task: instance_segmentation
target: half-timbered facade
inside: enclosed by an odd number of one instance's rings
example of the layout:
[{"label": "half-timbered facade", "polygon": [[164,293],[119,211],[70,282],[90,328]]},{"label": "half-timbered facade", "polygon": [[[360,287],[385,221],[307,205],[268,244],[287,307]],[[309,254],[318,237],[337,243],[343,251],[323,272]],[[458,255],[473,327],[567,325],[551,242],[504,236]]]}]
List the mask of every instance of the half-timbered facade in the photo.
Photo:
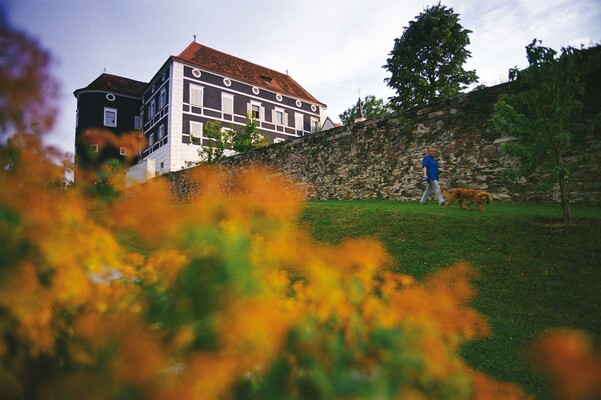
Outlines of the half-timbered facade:
[{"label": "half-timbered facade", "polygon": [[[326,105],[317,100],[288,75],[255,64],[202,45],[193,41],[180,55],[169,57],[139,95],[138,100],[141,133],[145,135],[147,144],[144,149],[140,149],[139,162],[153,158],[157,173],[183,169],[202,160],[201,148],[211,144],[203,134],[205,124],[209,121],[218,121],[223,129],[240,130],[247,122],[247,116],[256,120],[259,132],[270,144],[307,134],[320,129]],[[81,106],[78,96],[78,114],[91,111]]]}]

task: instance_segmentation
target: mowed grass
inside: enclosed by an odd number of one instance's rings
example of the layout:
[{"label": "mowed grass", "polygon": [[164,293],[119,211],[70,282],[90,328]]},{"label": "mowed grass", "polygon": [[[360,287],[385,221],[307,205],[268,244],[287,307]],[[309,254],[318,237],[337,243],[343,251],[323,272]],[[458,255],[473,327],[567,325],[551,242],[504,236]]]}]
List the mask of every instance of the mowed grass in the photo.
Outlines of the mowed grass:
[{"label": "mowed grass", "polygon": [[561,225],[561,207],[556,204],[533,204],[509,202],[494,202],[486,206],[486,212],[460,210],[454,203],[447,211],[432,201],[423,206],[416,203],[388,201],[319,201],[307,203],[301,221],[319,241],[337,243],[345,238],[370,237],[380,240],[398,263],[398,269],[419,279],[436,270],[465,259],[481,273],[474,283],[479,293],[472,305],[486,316],[493,333],[485,339],[469,343],[463,347],[462,354],[469,364],[501,381],[513,381],[540,399],[550,398],[545,385],[528,360],[528,349],[534,338],[552,327],[568,327],[587,330],[593,337],[598,347],[601,341],[601,208],[573,207],[574,226]]}]

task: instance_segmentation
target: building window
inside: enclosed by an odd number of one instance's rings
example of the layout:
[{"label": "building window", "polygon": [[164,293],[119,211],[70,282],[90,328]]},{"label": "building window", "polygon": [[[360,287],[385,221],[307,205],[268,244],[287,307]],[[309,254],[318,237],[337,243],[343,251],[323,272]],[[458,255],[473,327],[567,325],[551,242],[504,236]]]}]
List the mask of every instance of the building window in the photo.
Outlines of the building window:
[{"label": "building window", "polygon": [[295,113],[295,129],[298,131],[304,131],[304,118],[302,113]]},{"label": "building window", "polygon": [[258,87],[254,87],[253,86],[252,91],[255,95],[258,95],[260,91]]},{"label": "building window", "polygon": [[287,116],[284,109],[276,108],[273,112],[273,122],[277,125],[287,125]]},{"label": "building window", "polygon": [[162,110],[166,105],[166,89],[164,88],[162,88],[159,95],[159,110]]},{"label": "building window", "polygon": [[203,124],[199,122],[194,121],[190,121],[190,135],[194,138],[202,138],[203,130]]},{"label": "building window", "polygon": [[319,119],[311,117],[311,132],[313,132],[314,133],[319,131],[320,126]]},{"label": "building window", "polygon": [[104,110],[104,126],[112,127],[116,127],[117,125],[117,110],[112,108],[109,108],[105,107]]},{"label": "building window", "polygon": [[296,100],[295,104],[296,104],[297,107],[301,107],[302,106],[302,102],[300,100]]},{"label": "building window", "polygon": [[126,155],[126,148],[124,147],[120,147],[120,155]]},{"label": "building window", "polygon": [[193,76],[197,78],[200,78],[201,76],[201,71],[199,69],[195,68],[192,71]]},{"label": "building window", "polygon": [[152,118],[156,113],[156,103],[155,99],[152,99],[151,102],[149,110],[149,117]]},{"label": "building window", "polygon": [[224,85],[228,87],[231,86],[232,83],[230,79],[228,78],[224,78],[223,81]]},{"label": "building window", "polygon": [[164,162],[161,162],[160,164],[160,168],[163,169],[164,169]]},{"label": "building window", "polygon": [[96,144],[91,144],[90,147],[92,151],[92,152],[97,153],[98,153],[99,149],[99,146]]},{"label": "building window", "polygon": [[203,87],[201,86],[191,85],[190,88],[190,97],[189,101],[190,105],[196,106],[198,107],[202,107],[203,103]]},{"label": "building window", "polygon": [[156,134],[152,133],[149,135],[148,146],[150,147],[154,145],[155,141],[155,135]]},{"label": "building window", "polygon": [[141,129],[141,117],[140,115],[136,115],[134,118],[134,129],[138,130]]},{"label": "building window", "polygon": [[161,140],[165,135],[165,127],[164,125],[160,125],[159,127],[158,134],[158,140]]},{"label": "building window", "polygon": [[282,95],[280,94],[276,94],[276,99],[281,102],[283,99]]},{"label": "building window", "polygon": [[114,94],[110,93],[106,94],[106,99],[110,101],[114,101],[116,98]]},{"label": "building window", "polygon": [[263,120],[265,119],[264,112],[264,107],[262,107],[260,102],[250,101],[252,102],[248,103],[248,107],[247,111],[250,118],[254,119]]},{"label": "building window", "polygon": [[222,110],[223,114],[228,114],[233,115],[234,113],[234,96],[230,94],[224,93],[222,93]]}]

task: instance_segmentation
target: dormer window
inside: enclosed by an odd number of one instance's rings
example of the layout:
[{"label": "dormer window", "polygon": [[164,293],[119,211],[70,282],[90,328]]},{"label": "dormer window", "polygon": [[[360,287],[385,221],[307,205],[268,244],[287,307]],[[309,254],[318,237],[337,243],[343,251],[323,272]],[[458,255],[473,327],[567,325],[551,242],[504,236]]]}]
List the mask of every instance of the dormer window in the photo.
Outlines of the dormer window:
[{"label": "dormer window", "polygon": [[271,77],[264,75],[260,75],[260,78],[266,82],[269,83],[271,83],[272,79]]}]

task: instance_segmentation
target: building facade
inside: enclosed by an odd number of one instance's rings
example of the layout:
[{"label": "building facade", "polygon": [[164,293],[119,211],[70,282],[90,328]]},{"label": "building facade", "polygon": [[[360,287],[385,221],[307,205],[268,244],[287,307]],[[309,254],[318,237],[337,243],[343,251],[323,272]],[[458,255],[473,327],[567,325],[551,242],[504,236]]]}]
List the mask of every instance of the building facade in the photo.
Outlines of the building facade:
[{"label": "building facade", "polygon": [[[209,146],[210,142],[203,134],[205,124],[209,121],[218,121],[223,129],[240,130],[247,124],[247,116],[255,120],[260,133],[270,144],[306,135],[321,128],[326,106],[317,100],[288,75],[258,65],[207,47],[193,41],[183,52],[168,59],[147,84],[111,76],[113,85],[104,85],[101,91],[95,82],[109,80],[104,74],[87,87],[74,91],[78,101],[78,122],[76,136],[89,127],[107,127],[112,115],[117,115],[115,124],[120,128],[125,126],[118,125],[122,117],[131,122],[131,129],[139,131],[146,138],[146,147],[139,149],[138,162],[153,159],[157,173],[180,170],[202,161],[202,146]],[[104,103],[114,96],[111,107]],[[128,89],[117,87],[120,80]],[[76,152],[85,153],[85,149],[76,147]],[[96,102],[88,100],[94,92]],[[116,99],[123,111],[117,106]],[[94,143],[85,143],[93,147]]]},{"label": "building facade", "polygon": [[85,88],[79,89],[74,92],[77,102],[75,160],[76,164],[84,167],[99,163],[111,158],[132,164],[137,161],[137,154],[131,154],[133,150],[129,148],[106,145],[97,142],[97,138],[89,135],[91,129],[103,129],[111,132],[118,136],[126,132],[139,131],[142,125],[140,110],[141,106],[141,96],[146,87],[147,83],[103,73]]}]

